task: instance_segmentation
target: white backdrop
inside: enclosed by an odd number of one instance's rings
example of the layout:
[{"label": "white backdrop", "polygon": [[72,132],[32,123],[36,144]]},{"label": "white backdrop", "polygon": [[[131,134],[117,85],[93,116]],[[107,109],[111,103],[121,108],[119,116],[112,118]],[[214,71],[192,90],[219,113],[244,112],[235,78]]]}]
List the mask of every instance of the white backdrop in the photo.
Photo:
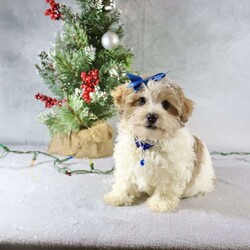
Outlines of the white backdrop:
[{"label": "white backdrop", "polygon": [[[153,74],[170,70],[169,77],[175,80],[184,88],[186,95],[195,101],[196,107],[188,125],[191,131],[204,139],[211,150],[250,150],[249,144],[250,138],[250,103],[250,0],[244,0],[140,0],[116,0],[116,5],[123,10],[123,22],[127,30],[126,44],[133,48],[135,56],[134,68],[143,73]],[[37,56],[39,52],[48,48],[54,40],[55,32],[60,28],[60,22],[51,21],[48,17],[44,17],[43,13],[47,6],[44,0],[35,1],[31,0],[0,0],[0,143],[43,144],[48,144],[49,136],[46,127],[36,121],[37,114],[43,110],[43,105],[32,97],[36,92],[49,93],[46,87],[36,73],[33,65],[38,62]],[[62,1],[75,5],[75,0]]]}]

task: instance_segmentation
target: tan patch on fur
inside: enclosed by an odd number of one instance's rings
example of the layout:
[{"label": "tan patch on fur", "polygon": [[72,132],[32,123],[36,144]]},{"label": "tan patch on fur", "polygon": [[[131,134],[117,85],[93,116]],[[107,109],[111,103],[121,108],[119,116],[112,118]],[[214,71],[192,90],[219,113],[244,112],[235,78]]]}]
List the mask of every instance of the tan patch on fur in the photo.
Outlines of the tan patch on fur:
[{"label": "tan patch on fur", "polygon": [[122,112],[123,111],[123,107],[125,104],[128,96],[132,93],[132,89],[130,88],[128,88],[128,84],[124,84],[117,87],[111,92],[111,94],[114,100],[114,104],[118,107],[120,112]]},{"label": "tan patch on fur", "polygon": [[173,86],[178,96],[179,101],[181,104],[182,108],[180,116],[180,118],[183,123],[186,123],[191,115],[192,115],[193,108],[194,102],[191,100],[185,97],[183,90],[179,86],[175,85]]},{"label": "tan patch on fur", "polygon": [[196,159],[194,167],[193,175],[197,176],[199,174],[202,162],[204,161],[204,147],[202,142],[198,137],[194,136],[195,141],[194,146],[194,150],[196,154]]},{"label": "tan patch on fur", "polygon": [[201,166],[204,160],[204,147],[201,140],[198,137],[194,136],[195,141],[194,142],[194,151],[196,155],[196,159],[194,163],[194,166],[191,180],[190,181],[187,186],[187,187],[191,187],[193,184],[196,178],[199,174],[201,170]]},{"label": "tan patch on fur", "polygon": [[187,122],[189,118],[192,114],[193,108],[193,101],[187,98],[185,98],[184,103],[183,113],[181,117],[181,121],[185,123]]},{"label": "tan patch on fur", "polygon": [[157,103],[161,103],[164,101],[168,101],[170,104],[170,106],[168,110],[166,111],[168,112],[172,115],[174,116],[178,116],[181,111],[181,107],[176,95],[172,88],[169,86],[168,86],[163,89],[164,88],[161,88],[159,93],[156,93],[156,95],[154,98],[156,102]]},{"label": "tan patch on fur", "polygon": [[[168,110],[170,114],[177,116],[177,114],[180,118],[181,122],[186,123],[192,114],[194,103],[193,101],[185,97],[184,93],[181,87],[180,87],[167,78],[163,78],[165,79],[161,79],[162,83],[156,83],[156,85],[158,84],[162,84],[162,85],[159,89],[159,87],[156,88],[160,91],[159,92],[155,91],[154,94],[154,99],[159,103],[165,100],[167,100],[171,105],[169,110]],[[165,88],[164,86],[165,83]]]}]

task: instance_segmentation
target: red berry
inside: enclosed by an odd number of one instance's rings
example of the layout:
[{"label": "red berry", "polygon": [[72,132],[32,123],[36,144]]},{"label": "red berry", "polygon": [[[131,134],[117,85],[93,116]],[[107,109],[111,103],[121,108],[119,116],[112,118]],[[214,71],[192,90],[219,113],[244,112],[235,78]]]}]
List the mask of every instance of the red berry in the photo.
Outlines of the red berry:
[{"label": "red berry", "polygon": [[89,73],[83,72],[81,73],[81,77],[83,81],[86,84],[83,84],[79,87],[81,87],[83,91],[82,96],[82,97],[88,104],[91,100],[90,95],[90,93],[95,92],[95,86],[99,83],[100,79],[99,80],[98,70],[96,69],[88,72]]},{"label": "red berry", "polygon": [[45,16],[51,16],[49,17],[53,20],[57,20],[61,19],[62,15],[60,11],[60,4],[55,2],[54,0],[44,0],[48,3],[49,3],[51,8],[47,9],[44,13]]},{"label": "red berry", "polygon": [[50,97],[45,95],[43,95],[39,93],[37,93],[34,97],[38,100],[40,100],[45,103],[45,107],[47,108],[51,108],[53,106],[58,105],[56,106],[61,106],[62,102],[62,100],[58,100],[55,98]]}]

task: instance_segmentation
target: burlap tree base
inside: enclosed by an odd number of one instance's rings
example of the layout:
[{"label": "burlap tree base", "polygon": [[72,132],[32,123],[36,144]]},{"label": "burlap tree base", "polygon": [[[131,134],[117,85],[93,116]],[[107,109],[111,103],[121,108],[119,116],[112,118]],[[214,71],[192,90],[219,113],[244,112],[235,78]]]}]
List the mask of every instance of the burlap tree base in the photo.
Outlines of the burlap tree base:
[{"label": "burlap tree base", "polygon": [[100,158],[110,156],[113,154],[113,146],[114,148],[113,139],[113,130],[110,126],[105,123],[100,123],[88,129],[81,130],[77,132],[73,132],[68,135],[64,136],[57,135],[53,136],[48,149],[48,152],[52,154],[56,154],[73,156],[79,158],[89,158],[93,159],[96,158]]}]

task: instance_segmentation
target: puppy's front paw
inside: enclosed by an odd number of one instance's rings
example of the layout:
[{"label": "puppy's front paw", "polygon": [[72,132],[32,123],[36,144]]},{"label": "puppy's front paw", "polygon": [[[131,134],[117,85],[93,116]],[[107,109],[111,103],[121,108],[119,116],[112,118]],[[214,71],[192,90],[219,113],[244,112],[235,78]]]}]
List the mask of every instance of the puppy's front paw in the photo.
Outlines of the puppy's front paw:
[{"label": "puppy's front paw", "polygon": [[158,212],[169,212],[173,210],[177,207],[179,200],[180,199],[176,199],[170,200],[165,197],[156,197],[152,196],[146,202],[149,207],[151,211]]},{"label": "puppy's front paw", "polygon": [[135,197],[131,195],[123,194],[118,194],[111,191],[111,192],[108,193],[104,195],[104,201],[108,204],[115,206],[127,206],[132,205],[135,201]]}]

